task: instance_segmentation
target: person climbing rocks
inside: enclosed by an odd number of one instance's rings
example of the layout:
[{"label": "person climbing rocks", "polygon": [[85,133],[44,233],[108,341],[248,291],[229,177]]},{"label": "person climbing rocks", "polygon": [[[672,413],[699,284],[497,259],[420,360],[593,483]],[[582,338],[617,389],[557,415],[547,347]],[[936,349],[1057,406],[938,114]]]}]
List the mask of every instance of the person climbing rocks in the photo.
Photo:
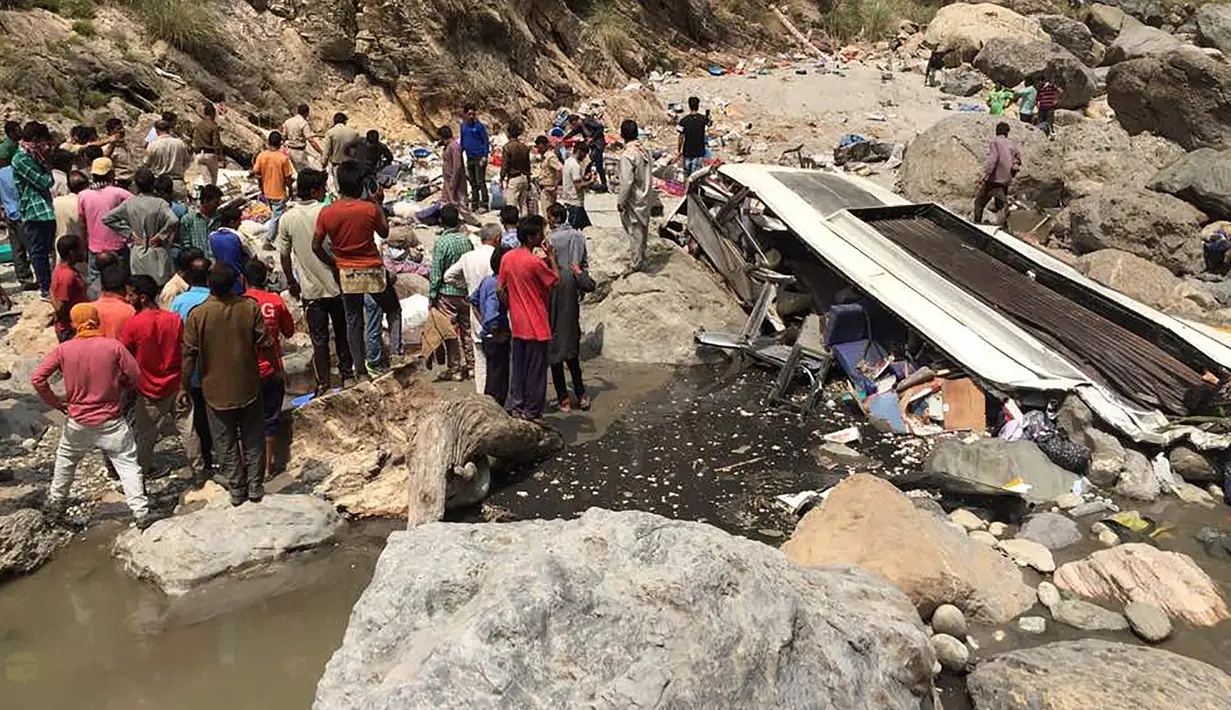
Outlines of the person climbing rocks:
[{"label": "person climbing rocks", "polygon": [[1004,210],[1007,216],[1008,195],[1009,184],[1020,168],[1021,160],[1019,148],[1009,137],[1010,127],[1007,122],[999,122],[995,128],[996,135],[989,144],[989,156],[979,184],[979,189],[974,202],[973,221],[977,224],[981,223],[984,211],[989,201],[996,200],[996,212]]}]

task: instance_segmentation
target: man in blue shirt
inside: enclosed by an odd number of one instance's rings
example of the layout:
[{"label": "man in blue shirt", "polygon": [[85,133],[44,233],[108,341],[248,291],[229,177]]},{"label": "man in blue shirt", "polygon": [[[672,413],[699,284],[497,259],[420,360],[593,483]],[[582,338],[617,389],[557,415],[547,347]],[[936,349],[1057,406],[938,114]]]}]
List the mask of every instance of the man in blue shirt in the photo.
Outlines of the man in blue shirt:
[{"label": "man in blue shirt", "polygon": [[[170,310],[178,315],[185,322],[191,310],[209,298],[208,276],[211,265],[210,259],[200,258],[191,263],[184,277],[189,286],[189,290],[175,297],[170,305]],[[199,440],[204,466],[200,475],[208,479],[208,472],[213,470],[212,447],[212,435],[209,427],[205,399],[202,391],[199,372],[194,372],[189,387],[192,408],[191,422]]]},{"label": "man in blue shirt", "polygon": [[507,308],[500,300],[497,288],[499,269],[503,255],[511,250],[502,246],[495,249],[491,258],[492,273],[484,278],[476,289],[467,299],[481,324],[481,344],[486,361],[486,381],[484,394],[496,400],[501,406],[505,405],[509,387],[510,369],[511,334]]},{"label": "man in blue shirt", "polygon": [[460,130],[460,143],[466,159],[466,173],[470,188],[472,210],[482,211],[488,209],[489,197],[486,176],[486,171],[490,149],[490,139],[486,126],[477,119],[475,110],[471,105],[464,109]]},{"label": "man in blue shirt", "polygon": [[26,291],[37,289],[25,242],[23,225],[21,217],[20,194],[15,181],[12,167],[7,159],[0,158],[0,200],[3,204],[5,224],[12,252],[15,275],[21,286],[21,290]]},{"label": "man in blue shirt", "polygon": [[[242,221],[242,214],[238,206],[230,205],[219,212],[220,228],[208,236],[209,248],[216,262],[226,263],[239,274],[243,274],[250,255],[245,247],[238,229]],[[243,279],[236,279],[235,294],[241,296],[244,292]]]}]

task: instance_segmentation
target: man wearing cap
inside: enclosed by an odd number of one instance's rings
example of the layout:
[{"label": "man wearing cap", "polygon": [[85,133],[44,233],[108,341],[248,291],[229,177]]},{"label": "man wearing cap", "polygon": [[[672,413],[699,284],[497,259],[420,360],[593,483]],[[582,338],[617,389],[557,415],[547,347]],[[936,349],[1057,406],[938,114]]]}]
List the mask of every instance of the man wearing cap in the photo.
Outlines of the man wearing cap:
[{"label": "man wearing cap", "polygon": [[132,197],[131,193],[115,184],[115,174],[112,160],[105,157],[94,159],[90,167],[91,187],[78,195],[79,219],[87,245],[88,257],[88,274],[87,283],[92,297],[98,296],[99,271],[96,264],[98,255],[108,251],[117,253],[126,262],[129,254],[129,246],[125,237],[103,223],[103,217],[114,208]]}]

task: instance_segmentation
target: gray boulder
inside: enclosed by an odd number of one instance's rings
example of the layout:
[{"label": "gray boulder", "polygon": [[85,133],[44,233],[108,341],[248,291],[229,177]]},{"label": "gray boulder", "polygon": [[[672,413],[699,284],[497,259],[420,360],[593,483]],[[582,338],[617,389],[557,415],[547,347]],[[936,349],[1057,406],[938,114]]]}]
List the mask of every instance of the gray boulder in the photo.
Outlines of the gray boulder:
[{"label": "gray boulder", "polygon": [[1103,61],[1103,48],[1094,38],[1090,29],[1083,23],[1063,15],[1042,15],[1035,18],[1043,29],[1055,43],[1066,49],[1088,66],[1095,67]]},{"label": "gray boulder", "polygon": [[975,72],[962,69],[946,73],[941,88],[942,93],[965,97],[973,96],[981,92],[984,86],[984,78]]},{"label": "gray boulder", "polygon": [[1029,517],[1018,532],[1017,537],[1037,542],[1051,550],[1058,550],[1081,541],[1083,537],[1079,527],[1075,521],[1061,514],[1048,512],[1042,512]]},{"label": "gray boulder", "polygon": [[1058,103],[1058,108],[1073,109],[1086,105],[1096,94],[1097,80],[1092,71],[1071,52],[1055,42],[1044,40],[1025,40],[1002,38],[996,38],[986,42],[974,61],[974,66],[994,81],[1007,86],[1015,86],[1034,74],[1043,73],[1052,78],[1064,89]]},{"label": "gray boulder", "polygon": [[1203,148],[1188,153],[1156,174],[1147,185],[1150,189],[1172,195],[1194,205],[1212,219],[1225,220],[1231,219],[1231,151],[1221,151],[1210,148]]},{"label": "gray boulder", "polygon": [[1174,448],[1167,454],[1173,472],[1178,475],[1186,481],[1203,483],[1214,482],[1220,482],[1224,479],[1221,470],[1217,467],[1203,454],[1187,446],[1180,445]]},{"label": "gray boulder", "polygon": [[1137,636],[1150,643],[1158,643],[1170,636],[1172,629],[1172,624],[1167,614],[1155,606],[1141,602],[1131,602],[1125,606],[1125,615],[1129,622],[1132,629]]},{"label": "gray boulder", "polygon": [[1200,230],[1206,216],[1194,207],[1177,198],[1141,188],[1108,190],[1077,200],[1069,208],[1069,239],[1075,251],[1082,254],[1107,249],[1115,249],[1133,254],[1162,265],[1178,275],[1201,272],[1204,267]]},{"label": "gray boulder", "polygon": [[1109,4],[1093,3],[1086,10],[1084,21],[1094,37],[1105,44],[1113,42],[1123,29],[1141,24],[1122,10]]},{"label": "gray boulder", "polygon": [[27,508],[0,517],[0,579],[33,571],[47,562],[58,549],[68,542],[71,535],[62,529],[49,525],[41,511]]},{"label": "gray boulder", "polygon": [[[1013,122],[1010,138],[1019,144],[1023,164],[1010,189],[1015,198],[1045,206],[1057,206],[1112,188],[1143,185],[1160,168],[1171,163],[1183,154],[1183,149],[1169,141],[1147,134],[1132,136],[1114,122],[1086,121],[1064,128],[1051,141],[1033,127]],[[943,119],[927,129],[910,143],[903,158],[902,181],[906,196],[913,201],[934,201],[962,212],[970,209],[978,179],[985,166],[987,146],[999,119],[988,115],[959,114]]]},{"label": "gray boulder", "polygon": [[1092,428],[1086,432],[1085,441],[1091,449],[1091,461],[1086,474],[1094,484],[1103,487],[1114,486],[1119,477],[1125,460],[1125,449],[1116,437],[1108,433]]},{"label": "gray boulder", "polygon": [[969,662],[970,651],[963,641],[948,634],[939,633],[932,636],[932,643],[937,659],[945,670],[957,673],[965,672],[967,666]]},{"label": "gray boulder", "polygon": [[1199,7],[1193,17],[1197,32],[1198,39],[1205,46],[1217,48],[1227,55],[1231,55],[1231,5],[1222,3],[1210,2]]},{"label": "gray boulder", "polygon": [[981,485],[998,489],[1019,476],[1032,486],[1024,496],[1028,501],[1051,502],[1064,493],[1069,492],[1077,479],[1076,475],[1057,466],[1032,442],[1024,441],[1008,442],[995,438],[987,438],[968,444],[952,439],[940,442],[933,450],[924,467],[929,473],[943,473]]},{"label": "gray boulder", "polygon": [[1117,7],[1129,16],[1151,27],[1162,27],[1167,17],[1167,9],[1161,0],[1106,0],[1107,4]]},{"label": "gray boulder", "polygon": [[1147,56],[1166,54],[1184,48],[1184,43],[1167,32],[1145,25],[1139,25],[1125,29],[1107,48],[1103,62],[1109,65]]},{"label": "gray boulder", "polygon": [[1056,425],[1058,430],[1066,436],[1069,440],[1082,443],[1086,431],[1094,424],[1094,413],[1077,394],[1068,394],[1061,404],[1056,413]]},{"label": "gray boulder", "polygon": [[48,427],[48,423],[40,410],[27,401],[9,398],[0,400],[0,440],[7,440],[18,444],[28,438],[36,438],[41,437]]},{"label": "gray boulder", "polygon": [[577,519],[476,525],[434,523],[390,535],[371,582],[353,610],[343,643],[329,662],[316,690],[314,710],[430,708],[561,708],[572,707],[771,708],[821,706],[831,708],[917,708],[930,691],[935,656],[921,621],[905,594],[866,571],[846,565],[810,570],[790,563],[778,550],[696,523],[668,519],[645,513],[591,509]]},{"label": "gray boulder", "polygon": [[1115,491],[1120,495],[1137,500],[1150,501],[1156,500],[1160,493],[1160,484],[1154,474],[1152,466],[1148,458],[1140,452],[1133,449],[1126,450],[1124,467],[1116,483]]},{"label": "gray boulder", "polygon": [[145,531],[130,529],[117,538],[113,551],[133,576],[153,581],[167,594],[182,594],[201,584],[224,574],[246,572],[279,560],[291,553],[316,547],[331,540],[343,523],[331,504],[311,495],[266,495],[262,502],[233,507],[225,497],[219,497],[201,510],[157,522]]},{"label": "gray boulder", "polygon": [[1074,641],[1064,641],[1000,654],[983,662],[966,679],[974,710],[1020,710],[1024,708],[1043,708],[1071,710],[1093,708],[1183,708],[1187,710],[1227,710],[1231,689],[1231,676],[1210,665],[1169,652],[1138,645],[1085,639]]},{"label": "gray boulder", "polygon": [[1204,147],[1222,148],[1231,140],[1231,66],[1194,51],[1179,51],[1161,56],[1151,56],[1119,63],[1112,67],[1107,79],[1108,102],[1120,124],[1131,134],[1148,131],[1176,142],[1189,151]]},{"label": "gray boulder", "polygon": [[1077,599],[1063,599],[1050,608],[1054,620],[1084,631],[1112,631],[1125,630],[1129,628],[1128,622],[1123,615],[1103,608],[1089,602]]}]

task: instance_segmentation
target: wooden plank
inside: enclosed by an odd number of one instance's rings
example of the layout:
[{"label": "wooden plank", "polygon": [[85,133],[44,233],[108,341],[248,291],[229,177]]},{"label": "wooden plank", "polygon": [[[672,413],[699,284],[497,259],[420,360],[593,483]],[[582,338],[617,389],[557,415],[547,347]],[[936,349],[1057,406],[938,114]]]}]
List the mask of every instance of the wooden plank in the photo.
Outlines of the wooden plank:
[{"label": "wooden plank", "polygon": [[969,378],[945,380],[941,388],[945,407],[944,424],[945,430],[968,430],[981,432],[986,430],[986,400],[983,391]]}]

